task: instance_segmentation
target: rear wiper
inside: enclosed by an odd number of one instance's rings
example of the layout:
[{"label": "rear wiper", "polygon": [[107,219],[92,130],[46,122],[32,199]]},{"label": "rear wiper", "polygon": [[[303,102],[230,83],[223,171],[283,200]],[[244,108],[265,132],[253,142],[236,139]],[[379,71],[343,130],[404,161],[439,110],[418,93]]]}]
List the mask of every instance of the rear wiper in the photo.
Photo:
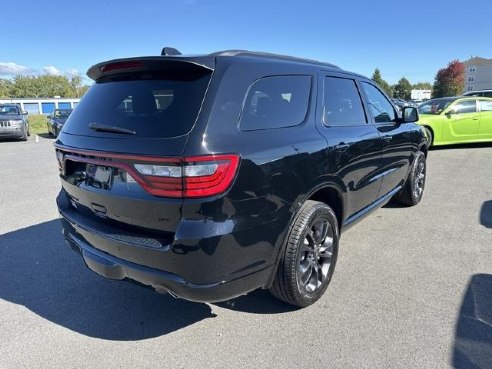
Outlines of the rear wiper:
[{"label": "rear wiper", "polygon": [[136,131],[131,130],[114,126],[107,125],[95,123],[89,123],[89,128],[95,131],[105,132],[120,133],[124,134],[135,135]]}]

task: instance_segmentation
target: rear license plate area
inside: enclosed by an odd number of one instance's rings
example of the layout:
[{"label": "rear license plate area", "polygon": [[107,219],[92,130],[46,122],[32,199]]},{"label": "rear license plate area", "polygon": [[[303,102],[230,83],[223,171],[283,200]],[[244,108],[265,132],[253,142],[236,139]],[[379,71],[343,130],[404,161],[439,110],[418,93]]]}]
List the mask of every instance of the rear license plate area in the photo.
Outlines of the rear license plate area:
[{"label": "rear license plate area", "polygon": [[113,182],[113,168],[91,164],[87,164],[86,169],[86,184],[93,187],[107,190],[111,189]]}]

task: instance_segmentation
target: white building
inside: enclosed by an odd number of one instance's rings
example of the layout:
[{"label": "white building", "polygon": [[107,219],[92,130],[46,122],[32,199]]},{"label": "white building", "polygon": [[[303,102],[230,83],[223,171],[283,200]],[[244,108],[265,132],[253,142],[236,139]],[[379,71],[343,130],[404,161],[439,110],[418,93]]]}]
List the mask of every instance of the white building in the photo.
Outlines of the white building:
[{"label": "white building", "polygon": [[465,65],[465,91],[472,91],[488,89],[492,89],[492,59],[487,59],[479,57],[475,57],[463,62]]},{"label": "white building", "polygon": [[42,114],[46,115],[51,113],[55,109],[63,109],[74,108],[80,100],[79,98],[0,98],[0,104],[5,103],[16,103],[21,105],[21,109],[33,115]]},{"label": "white building", "polygon": [[414,100],[427,100],[431,98],[431,90],[424,90],[415,89],[411,90],[411,99]]}]

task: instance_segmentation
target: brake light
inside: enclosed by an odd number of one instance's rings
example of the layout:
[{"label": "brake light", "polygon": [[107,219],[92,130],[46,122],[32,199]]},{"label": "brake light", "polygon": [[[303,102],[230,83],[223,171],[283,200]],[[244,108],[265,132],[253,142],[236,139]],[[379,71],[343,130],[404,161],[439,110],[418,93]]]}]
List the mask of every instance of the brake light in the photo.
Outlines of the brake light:
[{"label": "brake light", "polygon": [[143,65],[141,62],[135,61],[127,61],[125,62],[118,62],[104,65],[100,67],[101,72],[106,73],[110,71],[121,69],[129,69],[141,67]]},{"label": "brake light", "polygon": [[211,155],[205,156],[183,158],[179,163],[164,163],[164,165],[134,163],[134,167],[143,178],[147,184],[147,190],[155,195],[161,196],[190,198],[214,196],[225,192],[231,185],[235,177],[239,162],[239,155]]}]

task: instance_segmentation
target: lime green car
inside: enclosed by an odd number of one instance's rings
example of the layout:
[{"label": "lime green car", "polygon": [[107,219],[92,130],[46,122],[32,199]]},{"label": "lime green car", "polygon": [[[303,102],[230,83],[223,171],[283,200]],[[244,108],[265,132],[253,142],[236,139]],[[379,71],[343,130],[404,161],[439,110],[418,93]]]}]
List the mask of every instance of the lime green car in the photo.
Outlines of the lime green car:
[{"label": "lime green car", "polygon": [[431,145],[442,145],[462,143],[481,142],[492,142],[492,98],[478,97],[452,97],[440,98],[429,100],[418,107],[420,118],[417,123],[425,127]]}]

